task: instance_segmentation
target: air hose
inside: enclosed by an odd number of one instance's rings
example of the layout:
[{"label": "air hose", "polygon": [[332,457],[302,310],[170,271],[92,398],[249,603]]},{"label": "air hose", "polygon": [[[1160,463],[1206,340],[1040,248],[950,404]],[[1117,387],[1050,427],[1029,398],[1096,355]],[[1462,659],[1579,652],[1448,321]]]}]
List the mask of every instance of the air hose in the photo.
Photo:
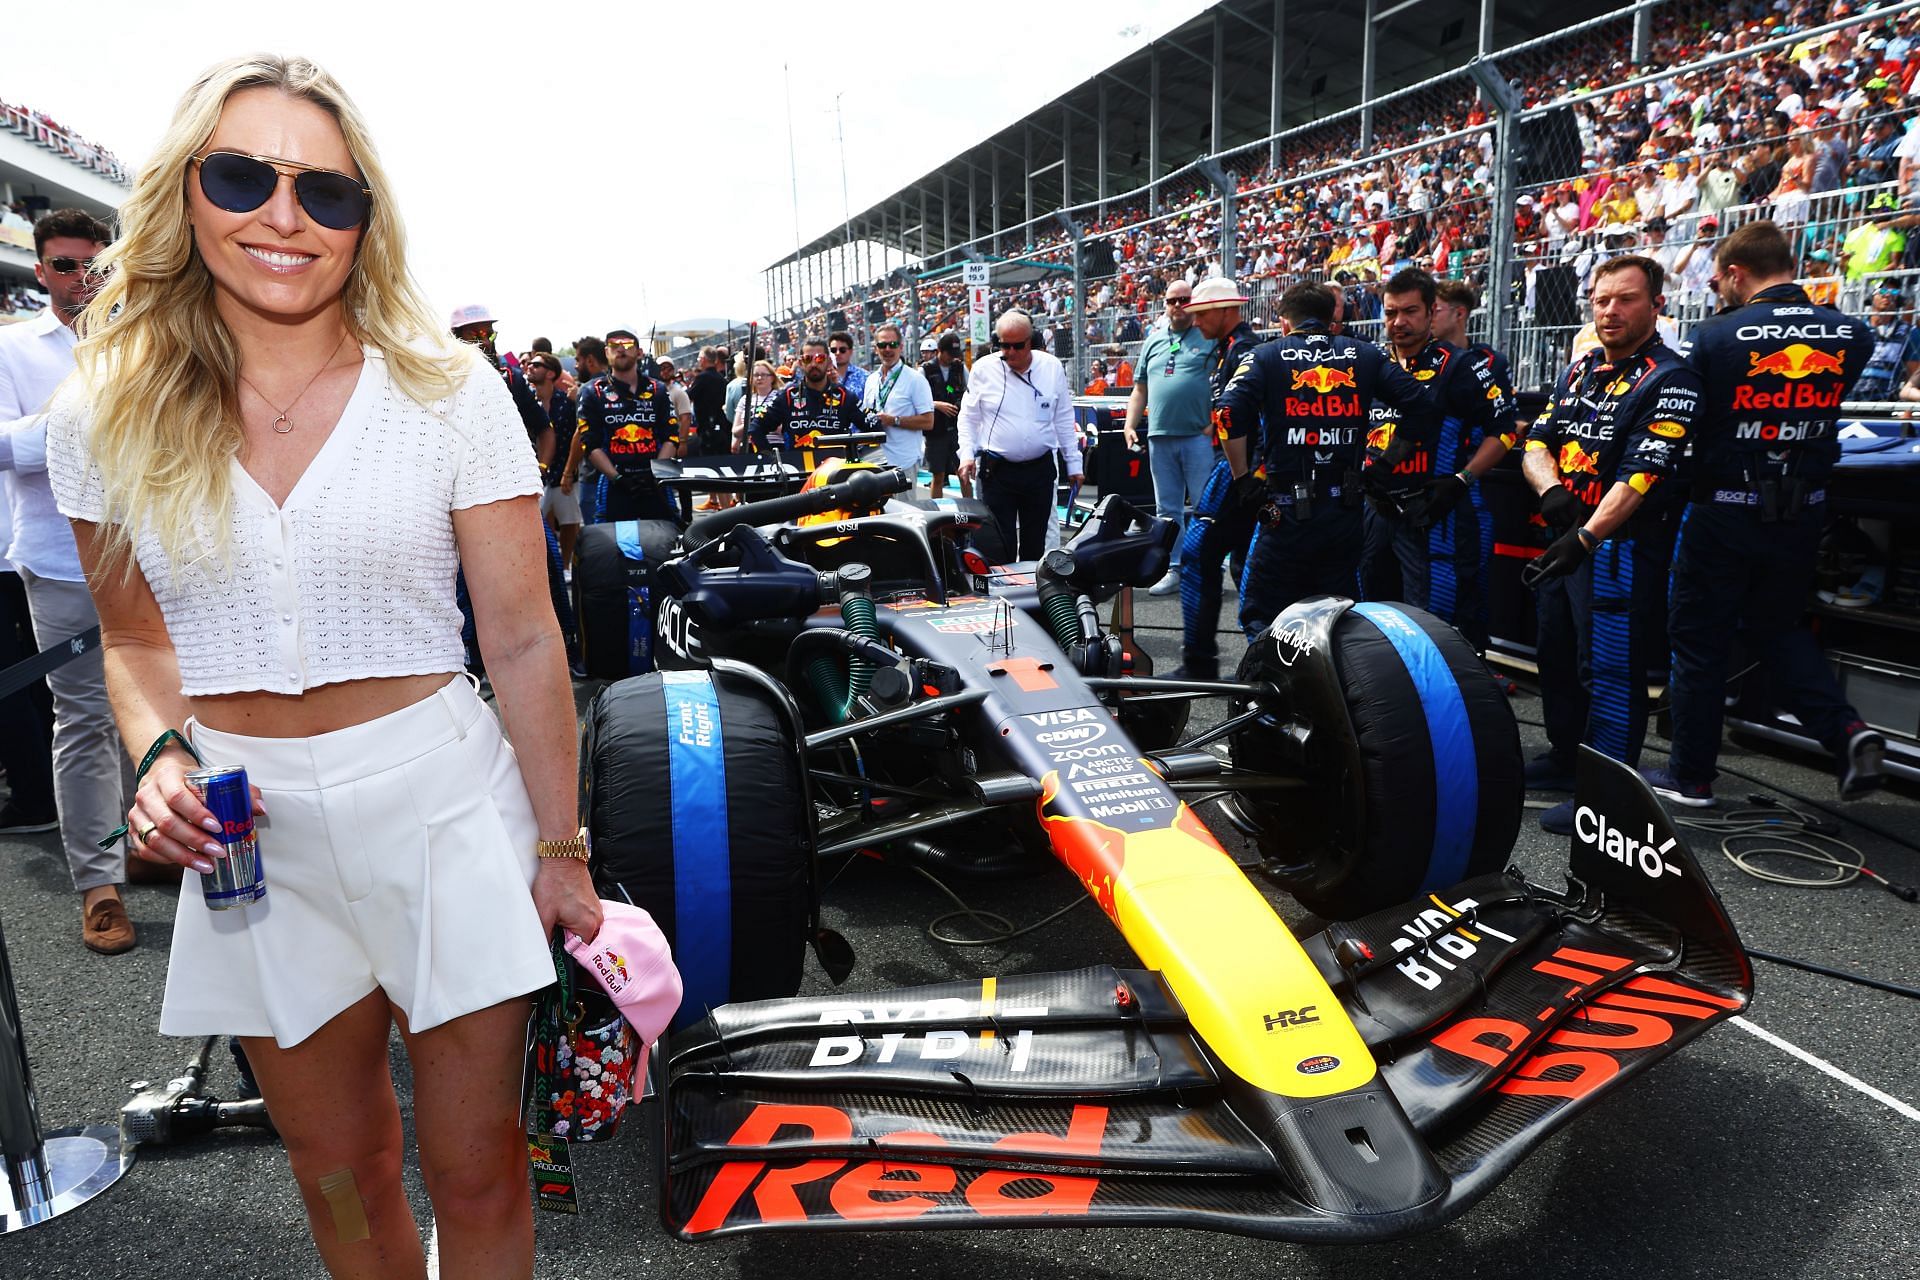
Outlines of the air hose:
[{"label": "air hose", "polygon": [[1048,625],[1057,644],[1064,650],[1069,652],[1082,641],[1081,626],[1076,592],[1068,580],[1075,568],[1072,553],[1063,548],[1057,548],[1042,558],[1036,577],[1036,591]]},{"label": "air hose", "polygon": [[[845,722],[856,699],[866,692],[872,679],[873,664],[864,658],[850,657],[844,667],[833,656],[823,655],[809,661],[805,669],[806,678],[821,708],[837,723]],[[872,640],[881,640],[876,618],[876,609],[868,589],[872,571],[865,564],[851,563],[842,567],[836,575],[841,594],[841,611],[843,623],[848,632]]]}]

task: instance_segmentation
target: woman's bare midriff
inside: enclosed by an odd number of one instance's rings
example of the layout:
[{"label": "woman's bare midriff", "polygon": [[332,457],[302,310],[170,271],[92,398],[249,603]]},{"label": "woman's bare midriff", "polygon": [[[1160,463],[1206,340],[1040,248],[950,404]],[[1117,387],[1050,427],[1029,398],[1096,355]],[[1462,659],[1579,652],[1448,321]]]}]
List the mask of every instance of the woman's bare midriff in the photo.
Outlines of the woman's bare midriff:
[{"label": "woman's bare midriff", "polygon": [[280,738],[309,737],[361,724],[403,709],[430,696],[457,677],[450,673],[360,679],[321,686],[297,695],[250,692],[195,697],[188,699],[195,720],[209,729],[245,736]]}]

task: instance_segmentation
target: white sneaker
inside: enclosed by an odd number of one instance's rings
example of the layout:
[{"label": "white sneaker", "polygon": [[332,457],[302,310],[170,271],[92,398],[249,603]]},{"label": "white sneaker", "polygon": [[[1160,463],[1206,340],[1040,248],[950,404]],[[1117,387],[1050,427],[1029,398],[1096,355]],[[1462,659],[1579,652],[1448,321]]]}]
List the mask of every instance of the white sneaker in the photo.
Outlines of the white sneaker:
[{"label": "white sneaker", "polygon": [[1149,595],[1157,597],[1167,596],[1178,592],[1180,585],[1180,574],[1176,567],[1170,570],[1158,581],[1149,588]]}]

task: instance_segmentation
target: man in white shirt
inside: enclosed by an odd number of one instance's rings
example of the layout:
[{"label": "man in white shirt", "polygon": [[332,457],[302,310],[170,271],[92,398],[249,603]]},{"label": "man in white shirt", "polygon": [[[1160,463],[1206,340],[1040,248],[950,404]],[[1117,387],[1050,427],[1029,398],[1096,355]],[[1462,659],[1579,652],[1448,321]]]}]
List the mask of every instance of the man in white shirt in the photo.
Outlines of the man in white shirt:
[{"label": "man in white shirt", "polygon": [[901,358],[902,331],[894,324],[883,324],[874,330],[873,345],[881,360],[880,367],[868,376],[861,406],[869,422],[885,430],[884,454],[889,465],[900,468],[910,477],[916,477],[926,432],[934,425],[932,393],[924,373]]},{"label": "man in white shirt", "polygon": [[1037,560],[1044,549],[1049,522],[1054,518],[1055,454],[1063,456],[1070,481],[1079,482],[1084,474],[1072,403],[1072,389],[1061,362],[1051,354],[1033,350],[1033,325],[1026,313],[1012,309],[1001,314],[995,327],[998,350],[975,361],[959,416],[959,476],[966,482],[979,475],[979,493],[1000,526],[1000,532],[1019,560]]},{"label": "man in white shirt", "polygon": [[[0,329],[0,472],[4,472],[13,514],[8,552],[26,586],[37,643],[42,652],[66,647],[70,639],[99,626],[69,523],[57,511],[46,473],[45,405],[74,367],[74,323],[98,284],[90,274],[91,261],[111,239],[106,226],[82,210],[57,210],[35,222],[36,275],[52,301],[34,320]],[[123,847],[102,851],[95,842],[120,823],[127,804],[123,791],[123,755],[108,697],[97,639],[82,656],[72,659],[46,676],[54,704],[53,754],[56,804],[63,843],[75,887],[82,894],[83,943],[100,954],[123,953],[135,944],[135,934],[118,891],[128,871]]]}]

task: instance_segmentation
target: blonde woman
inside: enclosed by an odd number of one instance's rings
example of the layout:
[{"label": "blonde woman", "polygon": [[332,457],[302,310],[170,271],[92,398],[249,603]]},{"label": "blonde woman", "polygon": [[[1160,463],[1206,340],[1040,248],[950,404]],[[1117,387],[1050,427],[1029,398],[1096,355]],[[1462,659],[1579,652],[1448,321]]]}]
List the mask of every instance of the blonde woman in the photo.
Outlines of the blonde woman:
[{"label": "blonde woman", "polygon": [[773,365],[764,359],[753,363],[749,392],[741,398],[733,416],[732,448],[734,452],[745,452],[752,422],[774,395],[778,384],[778,379]]},{"label": "blonde woman", "polygon": [[[49,469],[60,507],[72,520],[101,619],[109,690],[128,750],[153,755],[127,817],[137,857],[206,869],[217,853],[207,812],[183,782],[194,761],[165,734],[179,729],[209,763],[245,765],[256,788],[267,896],[253,905],[213,913],[191,879],[180,896],[161,1027],[167,1035],[240,1035],[286,1148],[321,1256],[333,1276],[423,1276],[424,1254],[401,1184],[402,1123],[388,1066],[388,1029],[396,1022],[413,1065],[413,1115],[446,1275],[531,1276],[533,1231],[517,1105],[529,994],[553,979],[545,938],[556,921],[590,937],[600,910],[576,844],[574,711],[560,636],[546,600],[538,470],[506,388],[475,353],[449,348],[407,271],[401,225],[363,119],[332,77],[305,60],[258,56],[217,64],[189,89],[121,213],[123,236],[101,259],[108,280],[83,318],[78,370],[49,417]],[[520,761],[462,672],[455,566],[464,568],[491,677]]]}]

